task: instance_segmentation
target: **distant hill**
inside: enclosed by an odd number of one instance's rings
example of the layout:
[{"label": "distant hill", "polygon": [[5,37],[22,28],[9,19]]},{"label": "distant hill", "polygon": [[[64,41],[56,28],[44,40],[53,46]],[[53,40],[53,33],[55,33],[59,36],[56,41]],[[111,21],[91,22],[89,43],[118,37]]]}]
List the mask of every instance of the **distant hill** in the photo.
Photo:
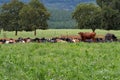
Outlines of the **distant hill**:
[{"label": "distant hill", "polygon": [[46,7],[51,8],[62,9],[73,10],[76,6],[77,4],[82,3],[95,3],[96,0],[41,0],[45,5]]},{"label": "distant hill", "polygon": [[[53,8],[58,9],[60,9],[73,10],[77,4],[82,3],[95,3],[96,0],[39,0],[48,8],[50,8],[55,9]],[[0,4],[6,3],[10,1],[11,0],[0,0]],[[31,0],[19,0],[24,2],[28,2]]]}]

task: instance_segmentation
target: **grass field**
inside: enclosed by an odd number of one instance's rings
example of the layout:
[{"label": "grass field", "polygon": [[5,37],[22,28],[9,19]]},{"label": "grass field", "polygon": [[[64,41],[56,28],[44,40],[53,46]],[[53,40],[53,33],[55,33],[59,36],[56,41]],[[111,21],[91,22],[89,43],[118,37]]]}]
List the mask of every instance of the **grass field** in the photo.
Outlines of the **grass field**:
[{"label": "grass field", "polygon": [[[19,44],[21,43],[15,44],[6,44],[0,45],[0,80],[120,80],[120,44],[119,42],[105,43],[85,43],[81,42],[79,43],[35,43]],[[52,37],[56,36],[72,34],[76,34],[76,36],[79,31],[91,31],[89,30],[51,30],[39,31],[38,29],[38,35],[35,37]],[[33,33],[27,32],[20,32],[18,36],[14,36],[14,32],[6,32],[6,36],[12,38],[16,38],[20,36],[23,37],[29,37],[34,38]],[[98,34],[106,34],[108,31],[98,30],[95,32]],[[119,36],[120,32],[120,31],[109,31],[110,32],[116,34],[114,35]],[[0,37],[3,37],[4,32],[2,32]]]},{"label": "grass field", "polygon": [[[1,33],[0,38],[6,37],[11,38],[26,37],[30,37],[33,38],[37,37],[42,38],[43,37],[47,38],[59,36],[64,35],[78,35],[78,32],[82,32],[80,31],[85,32],[90,32],[93,30],[87,29],[82,29],[84,30],[76,29],[50,29],[46,30],[37,30],[37,34],[38,35],[34,36],[34,32],[27,32],[21,31],[23,32],[18,32],[18,36],[13,35],[15,34],[15,32],[11,32],[3,31]],[[105,35],[107,33],[111,33],[115,34],[119,39],[120,37],[120,31],[118,30],[119,31],[115,30],[117,31],[113,30],[108,31],[104,30],[96,30],[97,35],[98,34],[102,34]]]}]

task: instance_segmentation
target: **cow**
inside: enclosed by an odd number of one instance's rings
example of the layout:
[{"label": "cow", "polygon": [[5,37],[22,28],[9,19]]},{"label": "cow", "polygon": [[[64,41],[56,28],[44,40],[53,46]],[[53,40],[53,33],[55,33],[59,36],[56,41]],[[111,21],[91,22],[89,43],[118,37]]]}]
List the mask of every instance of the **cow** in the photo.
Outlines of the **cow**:
[{"label": "cow", "polygon": [[27,37],[29,38],[25,38],[22,40],[26,42],[24,43],[30,43],[31,42],[31,38]]},{"label": "cow", "polygon": [[16,40],[16,43],[25,43],[24,38],[20,37]]},{"label": "cow", "polygon": [[35,37],[37,38],[31,39],[31,42],[36,42],[40,43],[40,38],[39,38]]},{"label": "cow", "polygon": [[78,34],[81,36],[82,40],[82,41],[87,42],[91,42],[95,41],[95,37],[96,33],[94,32],[79,32]]},{"label": "cow", "polygon": [[65,35],[60,37],[61,39],[66,41],[69,42],[75,43],[76,42],[80,42],[81,40],[81,36],[77,35]]},{"label": "cow", "polygon": [[114,34],[108,33],[105,35],[105,40],[106,42],[110,42],[117,41],[117,38]]},{"label": "cow", "polygon": [[102,35],[100,34],[95,36],[95,41],[98,42],[105,42],[105,35]]}]

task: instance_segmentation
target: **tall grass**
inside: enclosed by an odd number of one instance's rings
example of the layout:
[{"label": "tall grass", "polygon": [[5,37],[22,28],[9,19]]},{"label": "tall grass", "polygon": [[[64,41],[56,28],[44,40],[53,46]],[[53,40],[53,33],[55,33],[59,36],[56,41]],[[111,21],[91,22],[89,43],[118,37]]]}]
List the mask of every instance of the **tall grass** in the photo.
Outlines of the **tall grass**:
[{"label": "tall grass", "polygon": [[120,43],[75,43],[57,43],[53,44],[49,43],[39,43],[41,44],[35,43],[31,43],[29,44],[18,44],[8,45],[10,44],[4,45],[0,45],[0,66],[0,80],[119,80],[120,78],[120,53],[119,46],[120,48]]}]

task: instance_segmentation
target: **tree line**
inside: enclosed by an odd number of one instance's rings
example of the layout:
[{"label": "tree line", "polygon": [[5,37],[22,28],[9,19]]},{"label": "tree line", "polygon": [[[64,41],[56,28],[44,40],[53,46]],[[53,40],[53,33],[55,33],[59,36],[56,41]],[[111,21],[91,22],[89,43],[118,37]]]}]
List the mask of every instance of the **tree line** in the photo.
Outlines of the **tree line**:
[{"label": "tree line", "polygon": [[[46,9],[46,7],[38,0],[32,0],[28,3],[24,3],[18,0],[12,0],[8,3],[6,3],[1,6],[0,11],[0,28],[6,31],[15,31],[15,35],[17,35],[18,31],[34,31],[34,35],[36,35],[36,30],[39,29],[47,29],[50,27],[55,28],[71,28],[88,29],[92,29],[93,33],[96,29],[104,29],[108,30],[112,29],[116,30],[120,29],[120,1],[118,0],[96,0],[96,3],[98,4],[93,4],[89,3],[79,4],[72,13],[72,14],[66,11],[62,11],[56,10],[56,12],[53,12],[53,10],[50,11]],[[65,14],[60,16],[59,16],[60,14]],[[56,18],[60,17],[59,18],[59,19]],[[54,27],[57,26],[59,27]],[[51,13],[53,14],[50,14]],[[49,26],[48,25],[49,23]]]},{"label": "tree line", "polygon": [[81,29],[85,28],[92,29],[93,33],[96,29],[102,29],[109,30],[113,29],[111,30],[116,30],[120,29],[120,0],[96,0],[97,5],[95,4],[79,4],[76,8],[72,15],[72,18],[76,20],[77,24],[77,27]]},{"label": "tree line", "polygon": [[11,0],[9,3],[3,4],[0,10],[0,25],[3,30],[8,31],[15,31],[15,35],[17,35],[18,31],[23,31],[21,30],[30,31],[34,31],[34,35],[36,35],[36,29],[47,29],[48,27],[47,21],[49,18],[50,14],[42,3],[41,4],[39,0],[32,0],[27,4],[24,3],[18,0]]}]

